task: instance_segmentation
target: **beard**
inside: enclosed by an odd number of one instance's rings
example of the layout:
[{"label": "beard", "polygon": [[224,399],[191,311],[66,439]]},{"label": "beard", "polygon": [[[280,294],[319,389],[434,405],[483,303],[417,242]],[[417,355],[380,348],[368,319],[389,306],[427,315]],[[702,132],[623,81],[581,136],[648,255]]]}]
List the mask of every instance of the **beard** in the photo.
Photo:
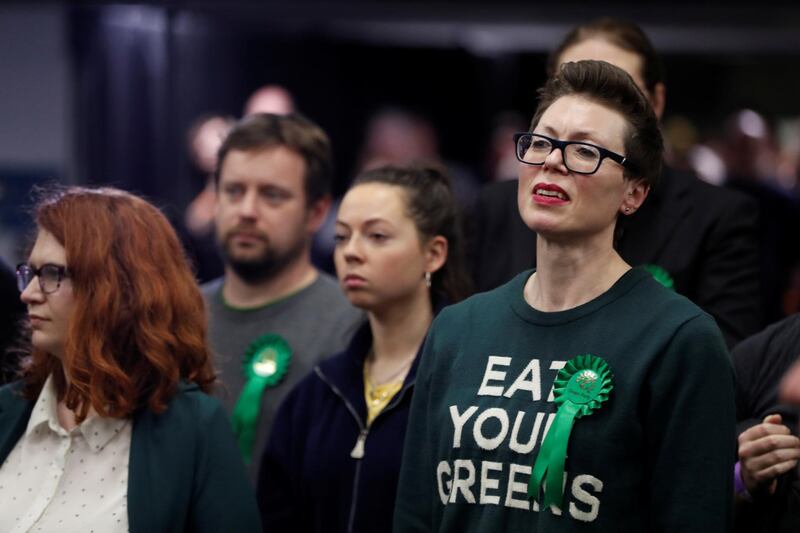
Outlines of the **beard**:
[{"label": "beard", "polygon": [[264,244],[263,251],[256,255],[249,255],[245,257],[236,252],[231,242],[231,234],[218,241],[218,245],[225,264],[229,266],[244,282],[254,284],[268,280],[279,274],[289,265],[302,255],[306,244],[304,239],[297,239],[286,250],[278,250],[271,244],[268,235],[261,234],[260,238]]}]

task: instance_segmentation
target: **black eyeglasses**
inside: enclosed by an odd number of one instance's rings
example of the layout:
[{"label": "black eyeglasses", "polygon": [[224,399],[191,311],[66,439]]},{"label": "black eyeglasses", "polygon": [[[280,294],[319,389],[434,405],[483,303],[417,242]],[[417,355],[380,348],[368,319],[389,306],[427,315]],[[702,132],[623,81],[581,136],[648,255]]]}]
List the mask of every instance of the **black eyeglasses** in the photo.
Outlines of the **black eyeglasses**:
[{"label": "black eyeglasses", "polygon": [[25,263],[17,265],[16,272],[17,286],[19,291],[22,293],[36,276],[38,279],[40,290],[45,294],[50,294],[56,292],[59,288],[64,278],[68,277],[67,268],[61,265],[47,263],[37,269]]},{"label": "black eyeglasses", "polygon": [[522,163],[532,165],[542,165],[550,154],[556,149],[561,149],[564,163],[567,169],[578,174],[594,174],[599,168],[604,158],[609,158],[626,168],[630,168],[630,162],[626,157],[604,148],[589,143],[574,141],[563,141],[538,134],[530,133],[518,133],[513,136],[516,147],[516,157]]}]

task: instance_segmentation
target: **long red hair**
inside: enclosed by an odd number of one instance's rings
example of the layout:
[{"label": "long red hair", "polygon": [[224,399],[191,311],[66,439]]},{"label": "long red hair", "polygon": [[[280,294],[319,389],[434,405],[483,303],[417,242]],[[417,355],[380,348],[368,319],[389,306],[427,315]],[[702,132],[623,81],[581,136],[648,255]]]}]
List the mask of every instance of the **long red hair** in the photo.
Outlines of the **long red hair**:
[{"label": "long red hair", "polygon": [[72,187],[51,192],[36,206],[35,217],[38,228],[50,232],[64,247],[75,303],[68,327],[62,360],[35,348],[23,370],[26,381],[26,395],[32,399],[38,395],[48,375],[53,374],[59,398],[83,421],[91,406],[101,416],[123,418],[144,406],[155,412],[164,412],[181,379],[194,382],[204,391],[209,391],[215,379],[206,336],[207,327],[203,299],[175,232],[164,215],[155,206],[132,194],[112,188],[89,189]]}]

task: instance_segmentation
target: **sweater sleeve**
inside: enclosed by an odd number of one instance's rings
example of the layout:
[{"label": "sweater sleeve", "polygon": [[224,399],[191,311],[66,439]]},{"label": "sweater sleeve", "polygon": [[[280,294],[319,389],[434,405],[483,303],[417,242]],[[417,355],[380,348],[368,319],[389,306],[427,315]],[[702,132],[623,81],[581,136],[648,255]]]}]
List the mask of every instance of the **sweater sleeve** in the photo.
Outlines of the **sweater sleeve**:
[{"label": "sweater sleeve", "polygon": [[735,458],[735,412],[733,371],[719,331],[710,316],[699,315],[683,324],[676,332],[665,352],[655,364],[649,379],[650,387],[645,397],[644,421],[646,449],[651,451],[648,460],[650,484],[651,531],[662,532],[672,531],[693,532],[728,531],[731,527],[733,466]]},{"label": "sweater sleeve", "polygon": [[439,497],[434,491],[436,486],[435,471],[433,464],[434,451],[432,447],[435,439],[431,429],[431,399],[433,391],[431,385],[434,362],[436,358],[435,323],[428,335],[418,369],[405,438],[395,510],[393,532],[398,533],[428,532],[433,530],[433,512],[435,501]]},{"label": "sweater sleeve", "polygon": [[249,481],[228,420],[221,405],[214,400],[209,410],[205,405],[200,409],[198,453],[190,512],[190,530],[205,533],[219,533],[233,531],[248,533],[257,533],[261,531],[259,516],[253,490]]}]

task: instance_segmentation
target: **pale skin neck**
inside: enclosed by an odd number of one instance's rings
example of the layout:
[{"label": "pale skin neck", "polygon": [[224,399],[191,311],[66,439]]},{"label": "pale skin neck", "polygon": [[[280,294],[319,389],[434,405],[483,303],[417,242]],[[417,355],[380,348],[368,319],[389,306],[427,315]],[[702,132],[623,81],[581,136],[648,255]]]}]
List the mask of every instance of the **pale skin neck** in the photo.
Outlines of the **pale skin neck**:
[{"label": "pale skin neck", "polygon": [[[78,426],[76,414],[74,411],[67,407],[66,403],[61,399],[57,404],[57,417],[60,426],[68,432]],[[96,416],[97,412],[91,407],[90,407],[86,417]],[[68,384],[69,382],[69,378],[64,370],[64,376]]]},{"label": "pale skin neck", "polygon": [[[373,337],[373,359],[371,363],[371,373],[379,383],[381,377],[390,374],[400,366],[413,359],[425,337],[433,318],[432,306],[427,287],[423,288],[407,299],[396,303],[381,310],[367,312]],[[407,371],[397,378],[402,379]]]},{"label": "pale skin neck", "polygon": [[[59,401],[57,405],[57,415],[59,424],[68,432],[78,426],[75,412],[68,408],[63,401]],[[89,414],[96,414],[93,409],[90,408]]]},{"label": "pale skin neck", "polygon": [[537,267],[535,275],[528,279],[524,288],[524,296],[527,303],[539,311],[552,312],[568,310],[588,302],[604,293],[626,272],[631,268],[612,247],[613,224],[610,229],[590,238],[577,241],[553,241],[541,236],[537,237]]},{"label": "pale skin neck", "polygon": [[318,278],[318,272],[310,262],[310,253],[307,249],[297,260],[291,263],[273,277],[257,283],[250,283],[238,276],[232,268],[226,265],[224,282],[222,292],[225,301],[231,306],[243,308],[258,307],[279,300],[312,284]]}]

